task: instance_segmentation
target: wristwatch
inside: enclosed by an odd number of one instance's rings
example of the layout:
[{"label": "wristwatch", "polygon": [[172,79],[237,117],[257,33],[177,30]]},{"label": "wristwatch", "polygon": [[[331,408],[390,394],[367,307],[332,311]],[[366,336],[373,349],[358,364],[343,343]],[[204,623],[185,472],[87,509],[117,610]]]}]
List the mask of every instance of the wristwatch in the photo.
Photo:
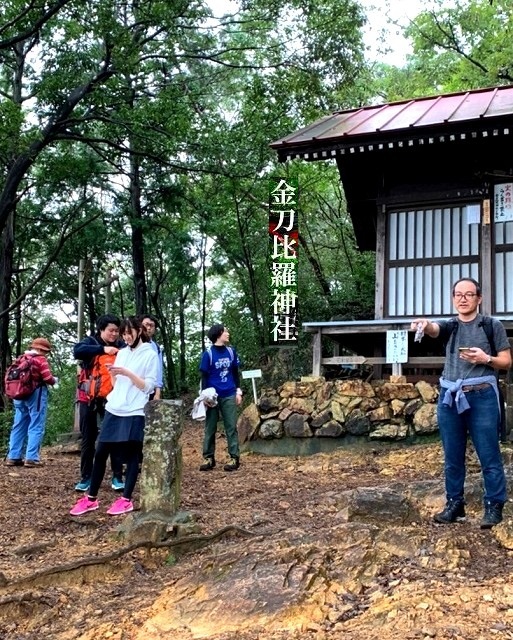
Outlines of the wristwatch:
[{"label": "wristwatch", "polygon": [[493,364],[492,363],[492,356],[488,356],[486,364],[489,365]]}]

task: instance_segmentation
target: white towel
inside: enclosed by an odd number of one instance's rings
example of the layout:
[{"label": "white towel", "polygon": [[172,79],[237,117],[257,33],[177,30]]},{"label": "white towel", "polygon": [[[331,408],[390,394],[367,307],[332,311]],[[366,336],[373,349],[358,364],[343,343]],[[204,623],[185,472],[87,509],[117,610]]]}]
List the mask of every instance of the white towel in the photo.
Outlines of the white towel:
[{"label": "white towel", "polygon": [[193,407],[191,415],[193,419],[198,420],[204,420],[206,416],[206,410],[205,403],[209,406],[217,406],[217,391],[212,387],[210,387],[200,392],[200,395],[194,400]]}]

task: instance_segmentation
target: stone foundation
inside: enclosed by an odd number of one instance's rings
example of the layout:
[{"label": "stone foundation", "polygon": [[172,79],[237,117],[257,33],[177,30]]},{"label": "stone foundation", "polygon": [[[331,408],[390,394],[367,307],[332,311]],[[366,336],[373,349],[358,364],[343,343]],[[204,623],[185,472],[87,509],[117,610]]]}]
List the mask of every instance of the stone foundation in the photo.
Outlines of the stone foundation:
[{"label": "stone foundation", "polygon": [[249,405],[242,413],[238,422],[239,437],[242,443],[255,439],[269,440],[283,438],[343,438],[349,435],[372,441],[392,441],[405,440],[415,436],[429,435],[438,431],[437,416],[438,387],[425,382],[409,383],[401,376],[391,376],[390,380],[366,382],[359,379],[327,381],[321,377],[305,377],[299,382],[287,382],[277,389],[262,389],[258,403]]}]

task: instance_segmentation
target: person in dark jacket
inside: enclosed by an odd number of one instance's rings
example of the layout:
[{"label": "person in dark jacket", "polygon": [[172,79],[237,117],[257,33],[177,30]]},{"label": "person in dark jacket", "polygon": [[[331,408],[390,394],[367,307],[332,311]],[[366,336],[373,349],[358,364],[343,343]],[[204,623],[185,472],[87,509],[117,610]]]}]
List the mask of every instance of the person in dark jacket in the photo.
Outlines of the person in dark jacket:
[{"label": "person in dark jacket", "polygon": [[[79,410],[79,425],[81,436],[81,455],[80,464],[81,478],[75,487],[76,491],[85,492],[89,490],[97,437],[99,432],[99,425],[105,414],[106,398],[96,398],[92,400],[78,387],[77,398]],[[87,336],[74,346],[74,358],[81,361],[81,367],[86,370],[91,368],[94,358],[105,353],[114,355],[125,345],[119,336],[120,319],[116,316],[111,314],[106,314],[99,317],[96,322],[96,332],[94,336]],[[111,457],[112,479],[112,488],[117,491],[122,491],[124,487],[122,472],[123,466],[121,459],[115,459]]]}]

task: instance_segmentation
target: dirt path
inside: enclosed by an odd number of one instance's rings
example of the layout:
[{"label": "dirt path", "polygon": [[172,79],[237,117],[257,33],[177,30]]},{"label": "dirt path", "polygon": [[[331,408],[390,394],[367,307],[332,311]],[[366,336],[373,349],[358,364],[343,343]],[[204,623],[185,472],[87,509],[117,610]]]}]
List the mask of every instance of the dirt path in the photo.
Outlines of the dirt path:
[{"label": "dirt path", "polygon": [[[67,514],[76,497],[73,487],[77,479],[78,455],[51,449],[44,452],[45,467],[38,469],[0,467],[0,640],[26,640],[44,637],[59,640],[111,638],[118,640],[144,640],[141,631],[158,612],[159,595],[184,579],[190,579],[206,561],[214,562],[225,553],[241,554],[249,543],[234,535],[186,555],[139,549],[115,561],[46,575],[49,569],[76,564],[115,552],[124,544],[115,533],[120,521],[104,513],[115,495],[105,481],[100,494],[100,510],[79,519]],[[433,553],[429,564],[420,557],[398,557],[373,578],[373,587],[356,594],[350,603],[347,594],[338,594],[327,617],[288,631],[243,629],[204,636],[229,640],[279,640],[286,638],[347,639],[444,638],[513,638],[513,557],[488,533],[481,532],[477,525],[478,513],[470,513],[469,521],[456,529],[433,526],[427,512],[417,530]],[[284,531],[292,539],[314,541],[317,546],[330,546],[331,536],[341,521],[336,499],[344,490],[365,486],[391,486],[398,482],[442,478],[442,459],[438,443],[397,449],[386,447],[353,452],[343,450],[304,458],[286,458],[244,454],[240,471],[228,475],[220,466],[208,473],[199,473],[201,425],[187,422],[183,439],[184,468],[181,509],[194,515],[199,536],[209,536],[231,524],[254,533],[259,554],[279,547]],[[187,640],[192,636],[185,626],[182,633],[147,637],[170,637]],[[224,453],[224,439],[219,439],[219,452]],[[423,622],[418,622],[419,611],[423,613]]]}]

